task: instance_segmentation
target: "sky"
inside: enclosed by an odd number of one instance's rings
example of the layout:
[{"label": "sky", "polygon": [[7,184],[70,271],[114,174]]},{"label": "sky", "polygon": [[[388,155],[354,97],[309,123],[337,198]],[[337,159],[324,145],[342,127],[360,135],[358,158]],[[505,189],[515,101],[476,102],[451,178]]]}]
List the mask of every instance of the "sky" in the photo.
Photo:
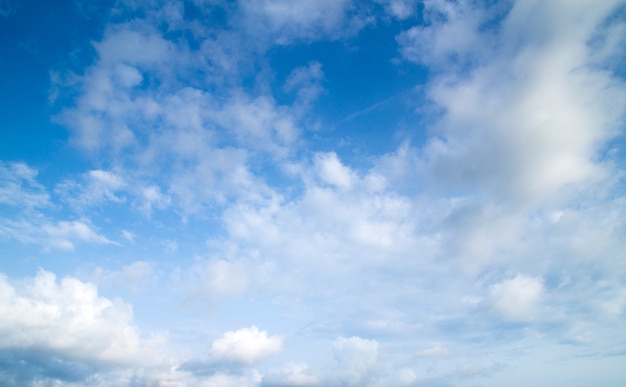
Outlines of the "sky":
[{"label": "sky", "polygon": [[625,386],[626,380],[626,2],[622,0],[90,0],[0,0],[0,384],[4,386],[501,386]]}]

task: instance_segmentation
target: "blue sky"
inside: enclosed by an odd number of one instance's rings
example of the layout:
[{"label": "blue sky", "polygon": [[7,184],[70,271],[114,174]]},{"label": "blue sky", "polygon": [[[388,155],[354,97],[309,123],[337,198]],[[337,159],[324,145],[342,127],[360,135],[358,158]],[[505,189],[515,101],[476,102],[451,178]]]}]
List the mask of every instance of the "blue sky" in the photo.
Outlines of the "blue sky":
[{"label": "blue sky", "polygon": [[26,1],[0,0],[0,249],[0,384],[10,386],[146,386],[623,386],[626,382],[626,192],[624,181],[626,3],[622,1],[353,0],[168,0]]}]

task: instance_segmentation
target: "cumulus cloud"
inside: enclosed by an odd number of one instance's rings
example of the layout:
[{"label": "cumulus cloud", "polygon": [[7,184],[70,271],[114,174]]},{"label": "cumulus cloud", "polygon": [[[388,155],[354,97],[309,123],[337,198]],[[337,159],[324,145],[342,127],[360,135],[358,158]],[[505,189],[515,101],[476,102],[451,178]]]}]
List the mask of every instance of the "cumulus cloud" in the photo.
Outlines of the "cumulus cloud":
[{"label": "cumulus cloud", "polygon": [[40,270],[34,278],[12,283],[4,275],[0,276],[0,300],[3,317],[0,323],[0,351],[14,360],[27,359],[27,363],[37,368],[36,363],[29,363],[32,359],[48,357],[56,360],[40,364],[43,370],[30,370],[32,379],[41,376],[55,378],[54,368],[66,369],[71,373],[72,368],[83,367],[87,375],[104,367],[113,366],[136,367],[151,367],[162,361],[162,338],[145,339],[133,322],[132,306],[118,299],[109,299],[99,296],[96,286],[68,277],[59,280],[50,272]]},{"label": "cumulus cloud", "polygon": [[[101,154],[116,159],[116,171],[100,171],[118,175],[126,183],[115,187],[102,185],[113,181],[96,180],[97,171],[92,171],[82,184],[69,181],[58,188],[72,202],[88,202],[103,198],[121,201],[120,189],[132,195],[135,206],[148,217],[154,209],[176,208],[185,216],[198,213],[216,203],[221,204],[235,197],[245,197],[254,200],[263,195],[262,182],[251,173],[249,165],[270,155],[274,159],[283,159],[295,150],[301,131],[299,121],[303,114],[304,105],[293,107],[278,104],[270,93],[252,93],[240,87],[240,79],[216,89],[212,79],[199,83],[195,76],[214,64],[214,59],[205,56],[205,42],[198,50],[191,50],[185,43],[169,40],[146,20],[110,26],[101,42],[95,43],[98,58],[80,79],[80,90],[74,106],[63,109],[55,119],[72,130],[75,145],[92,154]],[[308,77],[297,82],[300,91],[315,94],[312,79],[319,76],[314,64]],[[231,44],[227,42],[212,42],[218,46]],[[171,68],[176,68],[176,78],[172,74]],[[153,16],[154,8],[147,13]],[[139,45],[147,51],[136,49]]]},{"label": "cumulus cloud", "polygon": [[530,277],[519,274],[511,279],[505,280],[499,283],[492,285],[490,289],[491,303],[492,309],[507,319],[516,320],[523,320],[531,318],[535,312],[545,293],[543,282],[540,278]]},{"label": "cumulus cloud", "polygon": [[217,360],[222,360],[239,362],[247,364],[252,364],[281,351],[282,347],[282,338],[278,336],[269,336],[266,331],[261,331],[255,326],[227,332],[222,337],[217,339],[213,342],[209,351],[211,357]]},{"label": "cumulus cloud", "polygon": [[[198,1],[182,3],[120,2],[134,11],[133,22],[111,25],[95,45],[97,59],[81,74],[75,105],[63,109],[56,119],[72,131],[74,144],[98,161],[86,174],[62,180],[55,191],[81,218],[57,219],[44,212],[52,201],[31,167],[21,163],[0,163],[0,203],[19,215],[0,218],[0,236],[68,251],[82,243],[113,244],[105,235],[122,235],[135,249],[154,248],[150,261],[131,259],[115,270],[99,262],[91,280],[108,289],[140,290],[158,278],[160,253],[179,264],[163,292],[193,294],[215,302],[215,320],[249,303],[281,313],[281,323],[296,333],[288,358],[305,353],[292,350],[304,341],[347,334],[331,344],[336,366],[321,371],[315,358],[266,369],[262,360],[283,350],[283,339],[253,327],[226,332],[210,344],[207,363],[191,359],[145,371],[142,364],[160,350],[140,337],[127,304],[99,297],[93,286],[73,279],[51,280],[48,272],[37,276],[39,292],[1,281],[6,297],[19,299],[3,333],[12,347],[0,354],[0,363],[24,368],[24,375],[39,365],[49,373],[72,368],[71,376],[53,378],[93,385],[171,384],[176,385],[448,385],[469,377],[483,377],[498,367],[490,357],[513,357],[509,336],[534,349],[536,336],[598,348],[611,333],[618,332],[626,303],[623,280],[624,200],[613,183],[622,177],[610,144],[623,129],[626,90],[614,67],[624,32],[619,20],[607,19],[618,2],[515,2],[379,0],[373,7],[350,1],[300,1],[264,0],[225,5]],[[405,141],[395,152],[379,155],[340,153],[317,146],[323,132],[307,132],[307,115],[322,91],[321,83],[336,76],[331,59],[298,57],[297,50],[274,46],[299,58],[272,75],[274,56],[260,53],[269,46],[345,37],[358,21],[359,7],[385,12],[384,22],[406,30],[396,37],[403,59],[429,68],[427,83],[420,86],[433,111],[419,111],[425,124],[415,128],[426,140]],[[106,204],[138,210],[146,217],[113,232],[88,212]],[[224,20],[206,27],[203,12],[214,6]],[[195,342],[206,323],[188,328]],[[123,228],[144,236],[153,230],[159,235],[148,242]],[[95,343],[77,347],[87,334],[95,334]],[[98,372],[101,363],[117,367],[115,372]],[[186,259],[188,252],[211,258]],[[613,325],[588,314],[592,309]],[[349,50],[365,49],[342,41]],[[500,273],[533,273],[506,277]],[[70,338],[70,326],[80,333]]]},{"label": "cumulus cloud", "polygon": [[[592,62],[595,49],[587,44],[598,27],[614,8],[616,3],[608,2],[590,12],[584,2],[571,6],[558,7],[553,3],[531,7],[529,2],[517,2],[503,20],[494,9],[488,14],[500,21],[498,38],[493,38],[489,29],[480,28],[488,19],[483,10],[468,2],[437,1],[429,3],[446,17],[436,19],[443,29],[460,29],[456,32],[434,31],[434,35],[442,39],[446,36],[446,49],[428,46],[400,37],[403,50],[414,50],[429,59],[441,57],[445,71],[429,86],[427,94],[443,111],[442,119],[432,127],[435,134],[423,151],[423,169],[433,187],[444,187],[451,190],[470,190],[479,188],[478,194],[494,194],[502,198],[513,198],[526,201],[546,198],[566,186],[592,182],[607,175],[606,167],[595,157],[605,143],[616,135],[626,103],[624,85],[609,73],[597,69]],[[465,66],[461,72],[449,64],[455,61],[446,56],[449,51],[461,58],[476,54],[476,65]],[[529,13],[546,20],[542,34],[531,33],[526,22]],[[421,61],[425,60],[407,54],[409,59]]]},{"label": "cumulus cloud", "polygon": [[353,174],[349,167],[342,164],[335,153],[329,153],[325,154],[317,154],[315,158],[315,166],[318,171],[319,178],[325,183],[330,184],[339,188],[350,189],[352,185],[353,178]]}]

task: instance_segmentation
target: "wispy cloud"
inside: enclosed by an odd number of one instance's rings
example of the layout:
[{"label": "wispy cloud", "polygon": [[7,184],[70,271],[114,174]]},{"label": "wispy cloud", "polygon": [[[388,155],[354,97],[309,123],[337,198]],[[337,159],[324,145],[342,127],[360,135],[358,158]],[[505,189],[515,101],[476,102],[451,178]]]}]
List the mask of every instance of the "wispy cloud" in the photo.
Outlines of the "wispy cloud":
[{"label": "wispy cloud", "polygon": [[[178,385],[261,386],[514,385],[526,377],[553,385],[568,384],[560,364],[575,367],[579,383],[623,383],[618,364],[626,350],[621,334],[626,304],[624,232],[626,228],[622,140],[626,107],[626,88],[621,67],[624,24],[621,1],[488,2],[439,0],[313,1],[132,1],[116,1],[85,62],[68,72],[55,69],[55,124],[67,128],[69,148],[62,148],[45,163],[25,151],[23,161],[0,161],[0,241],[9,253],[0,280],[0,308],[7,312],[0,325],[0,384]],[[367,101],[381,101],[359,111],[344,99],[362,100],[350,86],[366,82],[381,86]],[[395,140],[392,148],[338,146],[338,141]],[[420,109],[406,114],[391,110],[407,100]],[[15,279],[34,269],[33,262],[44,267],[32,278]],[[399,73],[408,71],[419,75],[411,85]],[[335,128],[325,126],[345,116]]]}]

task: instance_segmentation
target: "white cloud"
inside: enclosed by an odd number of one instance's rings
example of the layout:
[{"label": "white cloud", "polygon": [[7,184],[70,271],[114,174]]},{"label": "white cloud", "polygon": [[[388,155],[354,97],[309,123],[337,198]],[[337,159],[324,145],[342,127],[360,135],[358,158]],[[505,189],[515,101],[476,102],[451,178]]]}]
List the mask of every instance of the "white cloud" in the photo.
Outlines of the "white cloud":
[{"label": "white cloud", "polygon": [[543,282],[540,278],[530,277],[519,274],[513,278],[506,280],[491,286],[490,291],[492,308],[498,313],[508,319],[515,320],[524,320],[532,318],[545,293]]},{"label": "white cloud", "polygon": [[50,205],[49,196],[43,186],[36,181],[36,177],[39,172],[23,163],[6,163],[0,160],[0,204],[29,209],[45,207]]},{"label": "white cloud", "polygon": [[128,265],[124,265],[120,270],[110,270],[102,267],[98,267],[88,276],[92,282],[96,283],[102,288],[117,290],[120,289],[126,289],[132,292],[138,292],[144,289],[149,282],[153,281],[155,272],[152,264],[145,261],[137,261]]},{"label": "white cloud", "polygon": [[417,9],[417,0],[375,0],[384,5],[385,9],[388,14],[401,20],[404,20],[409,18],[415,14]]},{"label": "white cloud", "polygon": [[261,331],[255,326],[248,328],[243,328],[239,330],[226,332],[222,337],[215,340],[212,344],[209,352],[212,357],[217,360],[224,360],[240,362],[248,364],[252,364],[281,351],[282,347],[282,338],[278,336],[269,336],[266,331]]},{"label": "white cloud", "polygon": [[73,207],[81,211],[89,207],[101,205],[108,201],[119,203],[124,202],[124,197],[118,196],[120,192],[126,189],[127,184],[123,177],[111,171],[97,170],[91,170],[83,175],[81,183],[71,180],[67,180],[61,183],[56,187],[55,192]]},{"label": "white cloud", "polygon": [[353,173],[350,168],[343,165],[334,152],[332,153],[320,154],[316,154],[314,161],[320,179],[325,183],[330,184],[342,189],[351,189],[353,182]]},{"label": "white cloud", "polygon": [[127,230],[122,230],[121,235],[122,233],[122,237],[132,243],[136,242],[135,241],[135,237],[136,237],[135,233],[132,232]]},{"label": "white cloud", "polygon": [[267,96],[263,96],[252,99],[245,94],[237,93],[223,108],[217,117],[219,123],[224,127],[233,132],[238,140],[253,150],[257,149],[268,152],[285,157],[288,151],[288,146],[292,145],[299,135],[299,129],[289,111],[286,107],[276,106],[275,101]]},{"label": "white cloud", "polygon": [[262,378],[261,374],[257,372],[254,372],[250,375],[231,375],[218,373],[207,378],[197,378],[192,382],[195,385],[210,387],[251,387],[258,386]]},{"label": "white cloud", "polygon": [[226,295],[235,296],[244,292],[248,286],[248,275],[246,266],[236,262],[231,262],[223,260],[209,260],[209,261],[196,264],[192,270],[196,276],[201,279],[204,290],[208,292],[208,296],[219,295]]},{"label": "white cloud", "polygon": [[[609,74],[592,66],[593,50],[587,44],[599,25],[615,5],[609,1],[590,12],[584,2],[571,6],[557,7],[553,2],[530,7],[528,2],[518,2],[502,22],[497,38],[479,27],[500,10],[494,8],[489,15],[467,2],[436,1],[428,4],[445,15],[427,29],[438,39],[424,38],[424,44],[411,41],[406,34],[399,39],[404,50],[411,50],[425,58],[439,61],[440,76],[428,87],[427,95],[444,111],[443,118],[433,126],[435,135],[423,151],[423,169],[431,186],[442,187],[455,191],[480,188],[479,194],[495,194],[502,198],[541,200],[567,186],[591,183],[607,175],[606,166],[598,162],[596,155],[603,145],[617,133],[626,104],[624,85]],[[529,32],[528,18],[545,20],[545,33]],[[478,66],[464,66],[459,72],[450,56],[463,58],[470,56]]]},{"label": "white cloud", "polygon": [[263,376],[263,386],[279,387],[296,386],[316,386],[320,385],[320,380],[310,368],[307,364],[301,363],[289,363],[282,368],[277,370],[271,370]]},{"label": "white cloud", "polygon": [[102,244],[114,244],[114,242],[99,234],[83,219],[78,221],[61,221],[55,224],[43,224],[42,229],[47,238],[45,244],[49,248],[55,248],[65,250],[73,250],[76,242],[82,242]]},{"label": "white cloud", "polygon": [[264,0],[260,1],[240,0],[239,5],[244,14],[244,23],[250,30],[250,34],[255,33],[256,37],[268,37],[273,41],[284,44],[296,39],[308,39],[315,40],[323,37],[340,35],[344,32],[347,11],[351,4],[351,0],[304,0],[296,3],[286,0]]},{"label": "white cloud", "polygon": [[294,107],[300,114],[304,110],[313,102],[314,102],[323,91],[323,87],[320,84],[324,77],[321,63],[315,61],[309,63],[308,66],[299,67],[293,70],[288,76],[283,87],[284,90],[288,92],[295,92],[297,96],[296,103],[300,106]]},{"label": "white cloud", "polygon": [[448,356],[449,354],[448,350],[442,345],[438,343],[437,343],[428,348],[422,350],[417,353],[417,356],[422,357],[441,357]]},{"label": "white cloud", "polygon": [[[174,48],[173,44],[160,37],[156,32],[146,25],[136,25],[140,28],[132,29],[136,26],[124,25],[109,28],[103,41],[95,44],[94,45],[99,55],[100,60],[104,65],[113,66],[120,80],[124,86],[134,86],[140,79],[140,75],[131,65],[155,66],[170,61],[175,58],[176,49]],[[114,67],[121,64],[121,67]]]},{"label": "white cloud", "polygon": [[[593,331],[608,325],[586,318],[588,309],[616,322],[624,312],[622,252],[624,200],[603,197],[615,167],[601,153],[623,124],[624,86],[602,65],[621,42],[620,28],[596,29],[607,13],[606,5],[580,2],[517,2],[508,16],[499,9],[484,9],[479,1],[424,1],[426,25],[409,29],[398,37],[405,58],[431,66],[432,82],[423,87],[428,98],[441,109],[438,121],[429,123],[426,145],[401,145],[396,152],[378,158],[356,155],[376,164],[370,169],[357,167],[346,154],[308,152],[306,142],[323,134],[305,132],[306,106],[319,95],[324,75],[319,61],[294,69],[283,84],[282,94],[269,91],[284,74],[273,74],[257,50],[243,49],[258,43],[251,33],[204,29],[189,40],[180,5],[167,4],[161,14],[144,4],[147,20],[111,27],[96,48],[100,58],[82,76],[81,96],[60,117],[73,129],[76,142],[115,169],[90,171],[64,192],[82,208],[109,201],[130,205],[150,217],[155,209],[164,210],[145,223],[128,225],[143,235],[157,229],[161,236],[129,247],[143,249],[144,242],[173,251],[205,251],[192,242],[211,235],[209,259],[179,261],[172,287],[211,299],[217,321],[249,304],[281,313],[281,323],[316,337],[350,331],[395,343],[381,351],[377,340],[339,337],[332,347],[338,367],[326,373],[302,364],[289,364],[265,375],[262,382],[271,385],[362,385],[451,384],[464,375],[485,375],[484,361],[457,354],[458,347],[475,354],[475,345],[496,345],[495,356],[511,352],[503,337],[515,337],[527,345],[531,331],[553,340],[586,337],[585,346],[599,343]],[[250,367],[282,349],[282,339],[253,327],[227,332],[210,346],[211,364],[198,372],[171,364],[142,377],[120,371],[120,385],[157,383],[179,385],[257,385],[261,379]],[[239,29],[237,11],[261,39],[286,42],[342,36],[353,9],[351,2],[304,1],[297,4],[267,0],[223,8],[229,29]],[[0,220],[0,234],[53,248],[72,249],[78,242],[111,243],[86,216],[70,222],[39,216]],[[40,209],[50,200],[34,181],[34,171],[27,166],[22,170],[8,168],[3,199],[11,205]],[[118,271],[99,266],[94,280],[103,286],[139,288],[155,273],[151,263],[132,260]],[[484,327],[494,321],[483,306],[511,321],[551,321],[517,332],[518,324],[498,324],[507,330],[501,336]],[[407,21],[418,6],[409,0],[385,1],[388,14]],[[561,278],[563,286],[547,293],[542,278]],[[241,87],[251,81],[239,73],[245,67],[257,77],[251,91]],[[454,342],[454,357],[440,343],[424,349],[423,342]],[[596,47],[588,41],[598,33],[607,35],[606,43]],[[106,385],[107,376],[92,376],[87,384]],[[180,225],[171,224],[171,216],[196,217]],[[534,273],[503,279],[494,275],[501,273]],[[280,101],[295,94],[292,107]],[[595,295],[580,301],[586,287]],[[549,332],[555,324],[568,334]],[[574,319],[590,320],[573,329]],[[545,318],[536,312],[544,310],[555,312]],[[291,181],[276,175],[287,170]],[[591,4],[589,14],[577,7]],[[145,26],[155,21],[163,30]],[[135,236],[121,230],[127,241]]]},{"label": "white cloud", "polygon": [[12,285],[4,275],[0,276],[0,307],[3,311],[3,316],[0,322],[0,346],[3,351],[14,351],[18,353],[36,353],[52,355],[64,361],[105,365],[140,366],[151,366],[161,361],[162,352],[158,341],[149,341],[142,338],[139,330],[133,323],[132,307],[118,299],[111,300],[99,296],[95,286],[70,277],[57,280],[54,274],[40,269],[36,277]]},{"label": "white cloud", "polygon": [[467,63],[483,57],[483,50],[488,50],[492,44],[490,35],[486,33],[480,34],[481,27],[488,21],[489,17],[493,17],[494,7],[489,12],[474,2],[464,0],[457,2],[445,0],[424,1],[423,17],[426,25],[415,26],[400,34],[397,39],[401,47],[401,52],[407,59],[432,65],[437,72],[450,66]]},{"label": "white cloud", "polygon": [[170,205],[171,201],[170,197],[162,193],[160,188],[153,184],[140,188],[140,195],[138,201],[140,210],[147,216],[151,215],[154,208],[159,209],[165,209]]},{"label": "white cloud", "polygon": [[378,353],[379,345],[377,341],[364,339],[354,336],[349,338],[339,337],[333,344],[333,353],[338,366],[338,376],[342,384],[350,386],[358,386],[367,385],[372,374],[378,365],[379,357]]}]

